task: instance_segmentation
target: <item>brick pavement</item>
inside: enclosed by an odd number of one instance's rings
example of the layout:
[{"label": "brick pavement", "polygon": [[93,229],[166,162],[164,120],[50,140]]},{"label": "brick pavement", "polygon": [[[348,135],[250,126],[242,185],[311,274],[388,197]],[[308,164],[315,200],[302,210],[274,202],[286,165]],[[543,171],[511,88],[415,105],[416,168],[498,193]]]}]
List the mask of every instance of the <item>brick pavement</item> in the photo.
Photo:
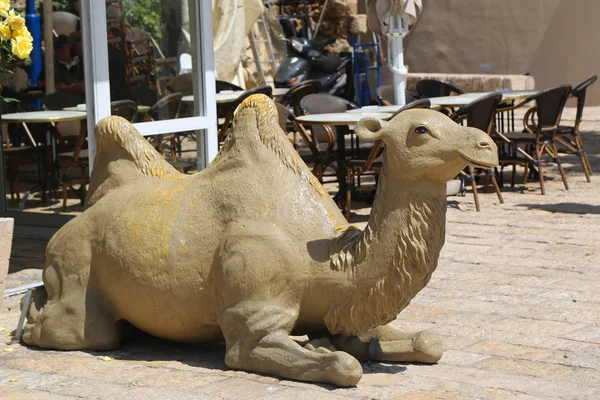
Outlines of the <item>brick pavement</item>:
[{"label": "brick pavement", "polygon": [[[395,323],[414,329],[429,329],[444,336],[445,355],[435,366],[376,363],[363,365],[365,373],[358,387],[346,389],[291,381],[228,370],[223,363],[224,347],[220,345],[186,345],[145,337],[123,345],[119,350],[99,353],[41,351],[10,343],[10,337],[4,336],[17,325],[19,298],[7,299],[0,318],[0,395],[1,399],[59,399],[82,398],[115,399],[387,399],[596,399],[600,398],[600,293],[597,289],[600,276],[598,243],[600,239],[600,177],[593,176],[593,183],[586,183],[575,157],[565,156],[570,190],[565,192],[553,166],[546,169],[549,176],[546,196],[540,196],[537,182],[512,190],[504,189],[505,204],[500,205],[494,193],[481,194],[482,212],[475,212],[471,195],[449,198],[447,237],[438,268],[430,283],[401,314]],[[9,287],[39,279],[43,242],[17,239],[8,282]],[[592,108],[582,129],[589,131],[585,137],[593,168],[600,174],[600,111]],[[362,208],[354,218],[362,225],[369,208]]]}]

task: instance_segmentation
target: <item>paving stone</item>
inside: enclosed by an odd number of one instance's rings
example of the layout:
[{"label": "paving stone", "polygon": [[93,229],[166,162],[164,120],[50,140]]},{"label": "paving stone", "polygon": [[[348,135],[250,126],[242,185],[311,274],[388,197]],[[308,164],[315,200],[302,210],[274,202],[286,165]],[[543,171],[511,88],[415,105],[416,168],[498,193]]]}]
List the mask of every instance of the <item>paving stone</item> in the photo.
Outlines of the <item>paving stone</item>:
[{"label": "paving stone", "polygon": [[441,364],[445,364],[461,366],[470,366],[476,364],[481,361],[490,358],[490,355],[484,354],[478,354],[466,351],[445,350],[442,358],[440,361]]},{"label": "paving stone", "polygon": [[44,391],[23,389],[0,386],[0,397],[4,400],[66,400],[77,399],[77,397],[59,395],[50,393]]},{"label": "paving stone", "polygon": [[282,386],[270,384],[262,384],[246,380],[235,378],[230,378],[214,382],[202,387],[197,393],[203,396],[206,395],[229,399],[243,400],[246,399],[254,399],[277,393],[284,388],[280,387]]},{"label": "paving stone", "polygon": [[538,360],[550,356],[552,351],[535,348],[531,347],[515,345],[507,343],[484,341],[464,349],[465,352],[469,352],[504,357],[513,359],[534,360]]},{"label": "paving stone", "polygon": [[529,375],[546,378],[553,378],[574,372],[574,368],[553,364],[544,363],[515,359],[498,358],[496,359],[488,360],[481,362],[476,366],[479,368],[484,368],[493,370],[504,371],[520,374]]},{"label": "paving stone", "polygon": [[600,344],[600,327],[596,326],[592,326],[590,327],[586,327],[582,329],[562,335],[560,336],[568,339],[580,341]]}]

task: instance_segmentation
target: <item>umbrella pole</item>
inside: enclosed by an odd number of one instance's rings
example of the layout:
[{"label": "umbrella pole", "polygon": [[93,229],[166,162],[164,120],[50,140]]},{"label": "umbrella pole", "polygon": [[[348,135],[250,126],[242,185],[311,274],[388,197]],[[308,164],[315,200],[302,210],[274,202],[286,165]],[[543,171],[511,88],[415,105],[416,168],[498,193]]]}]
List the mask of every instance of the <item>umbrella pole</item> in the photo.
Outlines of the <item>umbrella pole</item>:
[{"label": "umbrella pole", "polygon": [[408,71],[404,64],[403,49],[403,36],[388,36],[388,56],[389,58],[388,65],[393,74],[393,80],[395,104],[402,106],[406,104],[405,92],[406,84],[406,78]]}]

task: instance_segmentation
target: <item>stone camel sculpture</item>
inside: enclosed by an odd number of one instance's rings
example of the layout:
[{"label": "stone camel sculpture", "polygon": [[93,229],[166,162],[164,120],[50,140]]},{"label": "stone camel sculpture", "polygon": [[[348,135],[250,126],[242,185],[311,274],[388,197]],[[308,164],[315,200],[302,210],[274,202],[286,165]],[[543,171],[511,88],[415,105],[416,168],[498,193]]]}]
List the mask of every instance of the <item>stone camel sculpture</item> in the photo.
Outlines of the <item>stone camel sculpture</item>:
[{"label": "stone camel sculpture", "polygon": [[[363,231],[350,226],[337,207],[298,155],[277,123],[277,111],[271,100],[261,94],[249,97],[237,110],[232,131],[215,160],[204,171],[188,176],[175,171],[129,123],[117,116],[101,120],[96,130],[98,148],[85,211],[62,227],[48,243],[43,278],[46,290],[37,292],[28,313],[22,341],[43,348],[69,350],[108,350],[120,346],[121,320],[157,337],[186,342],[225,341],[227,367],[306,381],[326,382],[343,386],[355,386],[363,374],[359,360],[436,363],[442,355],[441,338],[430,332],[407,333],[388,325],[429,280],[436,267],[445,234],[445,184],[469,163],[488,168],[497,164],[496,146],[484,132],[458,125],[440,113],[427,110],[407,110],[386,123],[372,117],[361,120],[354,129],[363,140],[384,139],[386,146],[384,165],[369,222]],[[289,334],[306,334],[315,339],[303,346],[292,340]]]}]

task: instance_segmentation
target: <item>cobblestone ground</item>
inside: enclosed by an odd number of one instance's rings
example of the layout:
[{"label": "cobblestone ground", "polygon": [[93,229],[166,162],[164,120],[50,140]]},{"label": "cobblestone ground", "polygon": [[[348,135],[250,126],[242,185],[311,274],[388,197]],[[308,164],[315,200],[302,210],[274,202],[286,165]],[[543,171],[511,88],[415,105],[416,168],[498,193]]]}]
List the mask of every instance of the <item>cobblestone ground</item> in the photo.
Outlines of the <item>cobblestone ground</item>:
[{"label": "cobblestone ground", "polygon": [[[1,335],[5,338],[0,343],[0,399],[65,399],[69,398],[130,399],[458,399],[600,399],[600,275],[598,243],[600,239],[600,188],[598,175],[586,182],[575,157],[564,156],[571,191],[565,191],[553,165],[547,167],[547,196],[540,196],[538,182],[503,191],[505,203],[500,205],[494,193],[481,194],[482,212],[475,212],[471,195],[449,198],[447,237],[437,270],[429,284],[400,315],[396,323],[415,330],[428,329],[444,336],[445,353],[439,364],[431,366],[378,363],[363,364],[365,374],[357,387],[342,389],[326,385],[316,385],[228,370],[223,362],[224,345],[191,346],[145,337],[124,345],[119,350],[99,353],[42,351],[11,343],[7,334],[15,328],[18,318],[18,298],[8,298],[0,316]],[[12,287],[40,279],[44,242],[16,237],[8,286]],[[592,166],[600,174],[600,109],[591,109],[583,128]],[[362,208],[354,218],[358,225],[363,225],[369,208]]]}]

